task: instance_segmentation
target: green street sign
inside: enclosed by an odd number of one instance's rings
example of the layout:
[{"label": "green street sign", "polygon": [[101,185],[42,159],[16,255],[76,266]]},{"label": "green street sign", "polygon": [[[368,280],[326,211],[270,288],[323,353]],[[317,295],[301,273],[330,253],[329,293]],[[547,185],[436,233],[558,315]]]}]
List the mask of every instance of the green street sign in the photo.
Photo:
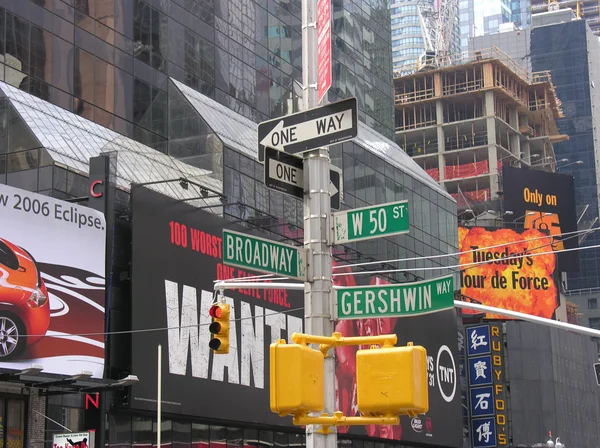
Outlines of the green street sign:
[{"label": "green street sign", "polygon": [[403,317],[426,314],[454,308],[454,283],[453,276],[449,275],[431,280],[398,284],[374,286],[364,286],[341,288],[335,288],[337,320],[392,317]]},{"label": "green street sign", "polygon": [[409,232],[409,217],[408,200],[380,205],[361,208],[339,212],[333,214],[333,220],[334,244],[338,244],[382,237],[405,233]]},{"label": "green street sign", "polygon": [[223,241],[224,249],[223,260],[225,264],[249,269],[260,272],[276,274],[301,280],[306,280],[306,249],[279,243],[266,239],[224,229],[223,234]]}]

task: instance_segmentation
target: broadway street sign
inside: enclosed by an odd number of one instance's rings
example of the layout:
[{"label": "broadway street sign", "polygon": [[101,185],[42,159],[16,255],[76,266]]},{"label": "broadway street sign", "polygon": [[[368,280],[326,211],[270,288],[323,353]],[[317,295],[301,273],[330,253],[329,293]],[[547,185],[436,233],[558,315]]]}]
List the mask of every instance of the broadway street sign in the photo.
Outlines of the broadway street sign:
[{"label": "broadway street sign", "polygon": [[224,229],[223,234],[224,253],[223,260],[225,264],[249,269],[260,272],[276,274],[300,280],[306,280],[306,250],[304,249],[245,234]]},{"label": "broadway street sign", "polygon": [[[266,154],[264,172],[264,182],[267,187],[293,196],[299,199],[303,199],[304,189],[303,159],[270,148],[266,148]],[[340,198],[341,180],[340,172],[332,167],[330,170],[330,178],[329,189],[331,196],[331,209],[340,210]]]},{"label": "broadway street sign", "polygon": [[375,286],[363,286],[344,288],[335,288],[337,319],[343,320],[352,319],[395,317],[403,317],[426,314],[454,308],[454,285],[453,276],[451,275],[431,280],[399,284]]},{"label": "broadway street sign", "polygon": [[332,104],[272,120],[258,124],[259,160],[263,161],[264,148],[268,147],[292,154],[299,154],[314,149],[350,140],[356,137],[358,133],[357,104],[356,98],[350,98]]},{"label": "broadway street sign", "polygon": [[333,214],[333,222],[334,244],[338,244],[406,233],[409,231],[409,216],[408,201],[405,200],[397,202],[349,210]]}]

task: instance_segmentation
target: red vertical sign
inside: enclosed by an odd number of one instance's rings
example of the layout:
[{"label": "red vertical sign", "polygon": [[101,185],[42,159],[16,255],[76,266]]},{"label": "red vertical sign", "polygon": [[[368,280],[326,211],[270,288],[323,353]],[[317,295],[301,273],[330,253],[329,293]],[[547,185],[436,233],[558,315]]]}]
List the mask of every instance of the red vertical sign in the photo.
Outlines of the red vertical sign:
[{"label": "red vertical sign", "polygon": [[317,20],[318,64],[318,102],[319,104],[331,86],[332,82],[332,68],[331,45],[331,0],[318,0],[317,5]]}]

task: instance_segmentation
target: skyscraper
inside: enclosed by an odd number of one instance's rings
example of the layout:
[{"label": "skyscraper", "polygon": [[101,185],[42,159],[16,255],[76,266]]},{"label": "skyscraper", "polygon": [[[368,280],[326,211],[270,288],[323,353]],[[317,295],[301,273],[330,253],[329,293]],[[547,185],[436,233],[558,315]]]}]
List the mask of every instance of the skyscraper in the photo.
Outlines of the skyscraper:
[{"label": "skyscraper", "polygon": [[404,70],[415,65],[420,55],[427,51],[434,51],[448,62],[460,52],[458,9],[457,0],[444,0],[440,1],[426,0],[393,0],[390,4],[392,31],[392,53],[394,72],[399,75]]},{"label": "skyscraper", "polygon": [[485,34],[496,32],[501,24],[512,21],[512,14],[511,3],[507,0],[486,0],[482,1],[474,0],[459,0],[460,43],[461,49],[465,53],[468,49],[468,38],[476,36],[481,36]]}]

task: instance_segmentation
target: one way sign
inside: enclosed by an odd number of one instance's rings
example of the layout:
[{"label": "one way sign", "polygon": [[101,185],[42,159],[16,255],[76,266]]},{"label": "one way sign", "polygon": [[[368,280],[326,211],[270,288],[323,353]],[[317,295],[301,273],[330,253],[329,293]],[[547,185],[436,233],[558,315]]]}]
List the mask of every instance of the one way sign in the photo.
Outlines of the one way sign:
[{"label": "one way sign", "polygon": [[291,154],[299,154],[314,149],[353,139],[357,136],[358,131],[357,108],[357,98],[350,98],[332,104],[272,120],[258,124],[259,161],[264,162],[264,148],[268,147]]},{"label": "one way sign", "polygon": [[[268,188],[286,193],[299,199],[303,199],[304,189],[303,159],[270,148],[266,148],[266,154],[264,174],[264,180],[265,184]],[[340,210],[341,192],[341,174],[338,168],[330,166],[330,176],[329,189],[331,196],[331,208],[335,210]]]}]

